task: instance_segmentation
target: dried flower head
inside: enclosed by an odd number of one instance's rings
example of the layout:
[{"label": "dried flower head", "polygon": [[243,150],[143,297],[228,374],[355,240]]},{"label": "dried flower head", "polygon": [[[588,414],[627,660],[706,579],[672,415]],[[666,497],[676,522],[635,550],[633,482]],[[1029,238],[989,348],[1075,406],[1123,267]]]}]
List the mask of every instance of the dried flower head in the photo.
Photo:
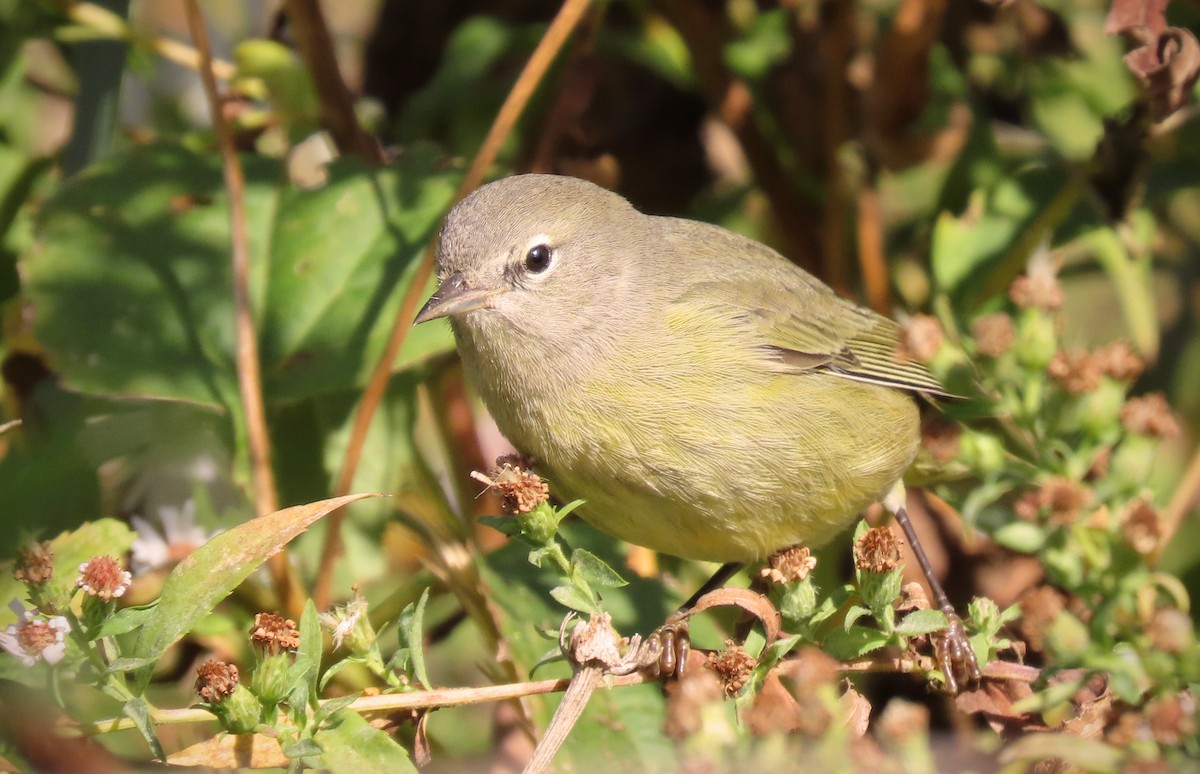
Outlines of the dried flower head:
[{"label": "dried flower head", "polygon": [[1158,608],[1154,613],[1153,617],[1146,630],[1149,637],[1155,648],[1164,652],[1174,654],[1179,654],[1183,652],[1191,645],[1195,636],[1191,619],[1188,614],[1175,607]]},{"label": "dried flower head", "polygon": [[760,577],[769,579],[771,583],[780,585],[803,580],[812,572],[816,565],[817,561],[806,546],[794,546],[774,553],[768,559],[768,566],[760,569]]},{"label": "dried flower head", "polygon": [[892,747],[900,747],[910,742],[924,738],[928,734],[930,718],[929,709],[923,705],[910,702],[900,698],[894,698],[886,705],[878,721],[876,732],[884,743]]},{"label": "dried flower head", "polygon": [[545,481],[528,469],[528,460],[514,455],[508,455],[497,458],[495,467],[486,475],[476,472],[471,476],[497,491],[501,494],[503,510],[514,515],[528,513],[549,499],[549,488]]},{"label": "dried flower head", "polygon": [[50,543],[45,541],[30,544],[21,550],[14,572],[14,578],[30,586],[38,586],[43,584],[53,576],[53,554]]},{"label": "dried flower head", "polygon": [[1144,713],[1154,739],[1160,744],[1174,746],[1181,744],[1196,733],[1196,703],[1193,695],[1189,691],[1185,690],[1178,694],[1157,699],[1146,705]]},{"label": "dried flower head", "polygon": [[1050,311],[1055,311],[1061,308],[1063,299],[1062,289],[1053,270],[1048,267],[1031,270],[1028,274],[1018,277],[1010,286],[1009,297],[1017,305],[1023,308],[1034,308]]},{"label": "dried flower head", "polygon": [[984,356],[994,358],[999,357],[1009,350],[1015,340],[1015,330],[1012,319],[1008,314],[998,312],[985,315],[975,320],[972,324],[971,329],[978,353]]},{"label": "dried flower head", "polygon": [[937,464],[947,464],[958,454],[961,444],[962,429],[959,425],[943,420],[931,415],[929,419],[923,422],[921,429],[922,434],[921,438],[922,446]]},{"label": "dried flower head", "polygon": [[1159,514],[1152,504],[1144,498],[1138,498],[1128,503],[1121,513],[1120,528],[1123,539],[1141,555],[1150,555],[1155,551],[1163,534],[1163,528]]},{"label": "dried flower head", "polygon": [[1121,420],[1123,425],[1129,432],[1138,434],[1164,438],[1177,437],[1180,433],[1180,426],[1163,394],[1156,392],[1129,399],[1121,409]]},{"label": "dried flower head", "polygon": [[64,616],[45,618],[36,616],[36,611],[26,610],[20,602],[13,600],[9,606],[18,617],[17,622],[6,627],[5,631],[0,633],[0,648],[19,659],[25,667],[31,667],[41,659],[52,665],[58,663],[65,655],[65,636],[70,632],[70,624]]},{"label": "dried flower head", "polygon": [[885,573],[900,565],[900,541],[889,528],[880,527],[867,530],[856,542],[854,548],[855,565],[857,569],[878,573]]},{"label": "dried flower head", "polygon": [[353,599],[348,604],[336,606],[332,611],[319,614],[319,620],[322,626],[330,630],[335,650],[341,647],[345,639],[353,633],[361,618],[367,613],[368,607],[367,601],[359,592],[355,585]]},{"label": "dried flower head", "polygon": [[1027,591],[1018,599],[1022,615],[1016,625],[1022,637],[1033,651],[1045,651],[1047,633],[1051,624],[1065,608],[1066,598],[1062,593],[1049,586],[1040,586]]},{"label": "dried flower head", "polygon": [[1099,386],[1103,371],[1101,362],[1094,356],[1086,352],[1061,350],[1056,352],[1047,369],[1048,374],[1069,394],[1075,395],[1094,390]]},{"label": "dried flower head", "polygon": [[1124,382],[1131,382],[1137,379],[1144,369],[1144,361],[1129,342],[1120,339],[1103,347],[1095,352],[1094,356],[1105,374],[1116,380]]},{"label": "dried flower head", "polygon": [[206,702],[217,703],[233,693],[239,682],[239,673],[235,665],[216,659],[211,659],[201,664],[197,669],[195,684],[195,692]]},{"label": "dried flower head", "polygon": [[944,340],[944,336],[941,324],[934,316],[918,314],[907,319],[902,325],[902,335],[897,355],[902,360],[915,360],[921,362],[929,362],[936,355]]},{"label": "dried flower head", "polygon": [[744,651],[740,645],[727,641],[727,649],[720,653],[709,653],[706,660],[705,666],[714,672],[721,679],[726,696],[731,696],[737,693],[744,685],[757,663],[755,659]]},{"label": "dried flower head", "polygon": [[124,595],[132,580],[131,572],[125,570],[115,556],[101,555],[79,565],[79,576],[76,581],[76,587],[83,589],[85,593],[106,602]]},{"label": "dried flower head", "polygon": [[1047,513],[1050,523],[1064,525],[1072,523],[1078,518],[1082,511],[1092,500],[1092,492],[1081,484],[1070,479],[1062,477],[1054,477],[1042,483],[1037,494],[1039,508]]},{"label": "dried flower head", "polygon": [[274,655],[284,651],[294,651],[299,645],[299,633],[294,621],[273,613],[260,613],[255,616],[254,624],[250,632],[251,642],[259,651],[269,655]]}]

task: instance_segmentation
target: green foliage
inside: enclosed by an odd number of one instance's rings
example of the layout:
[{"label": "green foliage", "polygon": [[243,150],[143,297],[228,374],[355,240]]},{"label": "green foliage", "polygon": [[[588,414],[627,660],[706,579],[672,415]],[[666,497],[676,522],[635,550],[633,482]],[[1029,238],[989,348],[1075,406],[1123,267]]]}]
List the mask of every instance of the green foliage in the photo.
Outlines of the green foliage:
[{"label": "green foliage", "polygon": [[[372,31],[327,3],[341,67],[372,94],[353,107],[389,142],[382,166],[347,137],[341,75],[286,40],[320,40],[294,13],[292,35],[264,39],[260,20],[201,4],[234,64],[217,63],[245,186],[230,192],[214,135],[161,57],[181,35],[148,6],[128,21],[93,5],[0,0],[0,347],[6,396],[0,411],[0,542],[14,556],[32,540],[48,540],[48,578],[28,550],[0,579],[0,604],[17,601],[0,637],[0,677],[46,696],[77,728],[126,761],[182,756],[176,723],[217,720],[222,732],[189,749],[191,765],[268,767],[411,772],[431,749],[446,767],[495,753],[493,735],[548,727],[557,696],[524,696],[515,719],[484,707],[384,711],[413,720],[383,731],[361,714],[361,697],[402,703],[435,688],[569,675],[556,641],[566,613],[611,617],[621,634],[651,633],[713,568],[631,552],[549,501],[484,519],[467,475],[498,443],[463,384],[444,323],[410,329],[384,383],[348,490],[390,494],[349,509],[329,542],[323,517],[359,496],[336,498],[371,374],[379,365],[403,304],[429,292],[412,284],[456,188],[550,17],[485,1],[467,18],[457,5],[389,4]],[[1105,34],[1104,5],[1036,1],[964,15],[952,4],[611,3],[592,9],[501,144],[490,175],[539,168],[613,184],[643,210],[705,217],[774,245],[847,293],[897,308],[909,356],[923,358],[960,400],[941,402],[912,475],[910,510],[936,523],[965,629],[989,684],[958,702],[1006,730],[963,735],[992,768],[1054,760],[1087,771],[1193,767],[1200,754],[1195,702],[1200,650],[1190,603],[1200,587],[1200,541],[1189,527],[1200,411],[1200,326],[1195,306],[1200,248],[1200,128],[1193,105],[1155,124],[1151,93],[1131,75],[1125,38]],[[598,689],[555,760],[562,769],[831,770],[878,760],[885,771],[949,768],[925,708],[901,700],[920,679],[940,679],[934,650],[949,621],[907,584],[896,552],[861,558],[862,523],[850,574],[846,542],[750,573],[757,592],[689,619],[695,655],[685,682]],[[238,383],[229,207],[245,208],[250,268],[247,284],[262,384]],[[259,421],[269,435],[277,501],[298,505],[256,518],[250,426]],[[115,570],[107,597],[79,589],[80,566],[101,555],[137,570],[131,586]],[[0,755],[20,766],[22,703],[0,696]],[[274,609],[285,647],[249,652],[250,621]],[[199,704],[179,677],[197,648],[223,655],[202,663]],[[1172,45],[1186,45],[1200,14],[1174,3]],[[285,550],[290,586],[262,567]],[[245,389],[262,390],[265,418],[246,410]],[[342,144],[331,161],[311,156]]]}]

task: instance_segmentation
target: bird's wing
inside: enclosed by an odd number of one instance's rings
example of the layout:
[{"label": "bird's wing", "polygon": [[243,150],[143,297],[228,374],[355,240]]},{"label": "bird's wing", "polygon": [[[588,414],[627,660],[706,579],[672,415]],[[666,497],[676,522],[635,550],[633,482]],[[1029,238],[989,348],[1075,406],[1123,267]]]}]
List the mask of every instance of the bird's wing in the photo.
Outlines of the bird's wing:
[{"label": "bird's wing", "polygon": [[802,373],[821,370],[844,378],[932,395],[951,396],[923,364],[903,355],[899,346],[901,329],[895,322],[840,297],[813,278],[797,274],[772,277],[769,283],[751,277],[729,278],[695,285],[679,300],[685,304],[713,305],[737,324],[749,326],[755,340],[761,341],[771,366],[788,373]]}]

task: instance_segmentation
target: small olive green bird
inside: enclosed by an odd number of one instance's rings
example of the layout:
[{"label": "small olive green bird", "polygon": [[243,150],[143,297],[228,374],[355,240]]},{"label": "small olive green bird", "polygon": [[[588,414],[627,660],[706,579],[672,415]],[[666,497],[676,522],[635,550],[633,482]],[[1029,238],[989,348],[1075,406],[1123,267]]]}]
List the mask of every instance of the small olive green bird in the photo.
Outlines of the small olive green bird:
[{"label": "small olive green bird", "polygon": [[919,446],[918,408],[913,393],[946,394],[923,365],[898,354],[899,325],[836,295],[831,289],[763,244],[708,223],[642,214],[620,196],[583,180],[549,175],[519,175],[485,185],[452,208],[437,245],[439,286],[415,322],[449,317],[469,381],[510,441],[535,459],[561,497],[587,500],[579,513],[594,526],[628,542],[676,556],[727,563],[760,560],[791,545],[821,546],[845,528],[865,507],[888,494],[912,462]]}]

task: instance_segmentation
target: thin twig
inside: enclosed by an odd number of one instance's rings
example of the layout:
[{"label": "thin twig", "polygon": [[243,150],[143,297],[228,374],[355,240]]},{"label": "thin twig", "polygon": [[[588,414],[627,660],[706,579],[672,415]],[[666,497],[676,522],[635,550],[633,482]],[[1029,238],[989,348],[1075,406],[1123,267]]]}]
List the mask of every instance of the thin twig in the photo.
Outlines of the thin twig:
[{"label": "thin twig", "polygon": [[[67,5],[65,12],[68,18],[92,32],[105,37],[138,45],[146,45],[166,60],[190,69],[199,70],[202,66],[201,54],[194,48],[171,38],[160,36],[145,36],[132,29],[121,16],[92,2],[75,2]],[[211,70],[219,80],[230,80],[236,73],[236,67],[231,63],[214,57],[211,61]]]},{"label": "thin twig", "polygon": [[1160,520],[1162,533],[1157,546],[1150,558],[1150,564],[1155,564],[1163,551],[1170,543],[1178,530],[1183,520],[1200,498],[1200,446],[1194,452],[1192,458],[1167,507],[1162,513]]},{"label": "thin twig", "polygon": [[356,154],[370,166],[379,166],[385,163],[385,155],[377,139],[362,128],[354,108],[354,100],[342,77],[337,62],[329,30],[316,0],[287,0],[286,9],[298,49],[310,75],[318,98],[321,123],[328,128],[339,148]]},{"label": "thin twig", "polygon": [[[250,259],[244,197],[245,182],[233,135],[225,118],[215,76],[212,69],[212,54],[203,16],[197,0],[186,0],[185,9],[190,31],[200,57],[200,72],[221,154],[223,175],[229,199],[231,246],[231,276],[235,310],[236,347],[235,360],[250,457],[252,481],[256,514],[261,515],[278,510],[277,490],[271,463],[271,449],[264,408],[256,326],[252,315],[248,283]],[[298,599],[293,599],[291,574],[286,554],[281,551],[271,558],[269,566],[281,607],[294,615],[299,615]]]},{"label": "thin twig", "polygon": [[[568,691],[573,681],[569,679],[550,679],[489,686],[439,689],[359,697],[347,707],[351,710],[362,713],[389,713],[397,711],[438,709],[517,699],[529,696]],[[875,659],[865,658],[844,662],[838,667],[841,673],[916,673],[929,671],[933,664],[910,659],[886,658]],[[61,726],[56,731],[67,736],[91,736],[134,728],[136,723],[127,716]],[[1041,671],[1033,667],[1004,661],[992,661],[982,670],[985,678],[1033,683],[1040,677]],[[214,721],[215,717],[206,709],[184,708],[180,709],[155,709],[151,715],[155,726],[180,725]],[[657,682],[662,679],[638,672],[627,675],[607,675],[596,687],[613,688]],[[777,668],[788,673],[796,659],[786,659]]]},{"label": "thin twig", "polygon": [[[456,203],[478,186],[559,51],[583,17],[591,0],[565,0],[513,86],[467,171],[454,198]],[[335,487],[335,492],[349,492],[360,460],[368,429],[387,388],[395,361],[406,339],[419,302],[433,273],[435,245],[431,243],[422,257],[404,297],[384,352],[371,374],[355,415],[347,448]],[[313,597],[318,609],[324,609],[329,603],[333,565],[340,552],[340,529],[345,514],[338,510],[327,517],[327,531]]]}]

